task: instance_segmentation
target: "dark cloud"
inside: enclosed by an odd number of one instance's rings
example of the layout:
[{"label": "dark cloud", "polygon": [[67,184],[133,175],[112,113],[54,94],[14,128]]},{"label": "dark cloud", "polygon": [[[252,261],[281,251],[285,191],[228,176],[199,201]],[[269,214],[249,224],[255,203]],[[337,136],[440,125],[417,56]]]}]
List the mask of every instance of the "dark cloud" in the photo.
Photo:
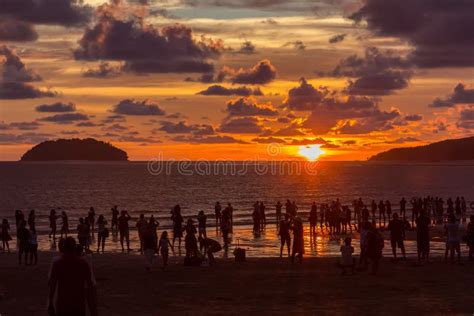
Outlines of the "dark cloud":
[{"label": "dark cloud", "polygon": [[253,89],[248,87],[243,86],[235,88],[227,88],[223,86],[219,85],[214,85],[210,86],[205,90],[199,92],[196,94],[205,95],[211,95],[228,96],[232,95],[245,96],[249,96],[253,95],[255,96],[259,96],[263,95],[262,91],[258,88]]},{"label": "dark cloud", "polygon": [[117,114],[115,115],[111,115],[106,117],[106,118],[100,121],[104,124],[111,124],[119,122],[125,122],[126,120],[125,116]]},{"label": "dark cloud", "polygon": [[172,138],[173,141],[200,144],[212,144],[233,143],[246,144],[246,142],[234,138],[230,136],[226,136],[216,135],[217,136],[199,137],[196,136],[192,137],[179,136]]},{"label": "dark cloud", "polygon": [[3,56],[3,60],[0,69],[1,76],[0,79],[0,99],[23,99],[45,97],[52,97],[56,96],[56,92],[41,90],[27,83],[31,82],[42,81],[41,77],[30,69],[28,69],[19,56],[11,49],[5,46],[0,47],[0,56]]},{"label": "dark cloud", "polygon": [[474,105],[470,105],[470,106],[461,110],[459,119],[456,125],[459,129],[460,128],[468,130],[474,130]]},{"label": "dark cloud", "polygon": [[228,101],[226,108],[226,112],[227,112],[229,116],[274,116],[279,113],[269,104],[258,104],[256,99],[252,97],[242,97]]},{"label": "dark cloud", "polygon": [[283,47],[288,47],[290,46],[297,50],[305,50],[306,48],[305,44],[300,40],[294,40],[296,41],[291,41],[284,44]]},{"label": "dark cloud", "polygon": [[364,20],[367,22],[369,30],[373,31],[376,35],[390,37],[397,37],[408,42],[413,45],[414,50],[409,57],[418,67],[457,67],[474,66],[474,42],[473,38],[474,22],[474,2],[469,0],[452,0],[448,1],[430,0],[414,0],[408,5],[402,1],[396,0],[364,0],[362,7],[350,17],[357,22]]},{"label": "dark cloud", "polygon": [[59,112],[57,113],[64,112],[74,112],[76,111],[76,107],[74,103],[68,102],[70,103],[55,102],[57,103],[49,104],[43,104],[36,106],[35,110],[38,112]]},{"label": "dark cloud", "polygon": [[287,98],[284,101],[282,105],[287,108],[292,110],[303,111],[310,111],[319,105],[328,92],[323,89],[317,89],[307,82],[305,78],[300,78],[300,84],[298,87],[292,88],[289,90]]},{"label": "dark cloud", "polygon": [[408,121],[418,121],[422,120],[423,117],[421,115],[415,114],[411,114],[413,115],[409,115],[405,116],[405,120]]},{"label": "dark cloud", "polygon": [[163,121],[160,128],[154,129],[153,128],[152,133],[155,133],[161,131],[170,134],[182,134],[205,135],[212,135],[215,133],[213,127],[207,124],[196,124],[188,125],[185,121],[181,121],[177,123],[167,121]]},{"label": "dark cloud", "polygon": [[453,93],[445,98],[437,98],[428,106],[433,107],[452,107],[458,104],[463,104],[474,103],[474,89],[466,89],[465,85],[459,82],[454,89]]},{"label": "dark cloud", "polygon": [[17,134],[0,134],[0,144],[3,145],[9,145],[14,144],[12,145],[21,144],[36,144],[50,139],[54,136],[53,135],[45,133],[41,133],[27,132],[29,133]]},{"label": "dark cloud", "polygon": [[227,72],[232,76],[231,82],[235,84],[264,84],[268,83],[272,81],[276,78],[277,71],[275,67],[271,63],[269,59],[264,59],[256,65],[249,69],[244,69],[242,68],[236,71],[232,70]]},{"label": "dark cloud", "polygon": [[113,107],[112,112],[119,114],[127,115],[144,116],[161,116],[165,115],[165,111],[160,108],[159,105],[149,100],[139,101],[132,99],[124,99],[117,104]]},{"label": "dark cloud", "polygon": [[406,88],[412,75],[412,64],[407,60],[391,51],[380,52],[376,47],[371,47],[366,49],[364,57],[360,57],[356,55],[352,55],[340,61],[336,68],[327,75],[338,77],[346,77],[355,78],[348,81],[348,85],[346,89],[346,93],[357,95],[385,95],[392,94],[394,91]]},{"label": "dark cloud", "polygon": [[244,41],[241,46],[237,52],[237,53],[250,55],[251,54],[255,54],[256,52],[256,48],[254,44],[250,41],[246,40],[248,41]]},{"label": "dark cloud", "polygon": [[347,34],[338,34],[333,36],[327,41],[332,44],[333,44],[341,42],[346,38]]},{"label": "dark cloud", "polygon": [[273,137],[260,137],[252,139],[252,142],[260,143],[265,144],[278,143],[282,144],[286,144],[286,141],[282,139]]},{"label": "dark cloud", "polygon": [[93,122],[87,121],[85,122],[81,122],[75,125],[78,127],[96,127],[104,125],[102,124],[98,124]]},{"label": "dark cloud", "polygon": [[101,62],[96,69],[90,68],[83,72],[82,76],[86,77],[97,78],[107,78],[116,77],[120,75],[121,73],[120,67],[115,67],[111,65],[107,62]]},{"label": "dark cloud", "polygon": [[9,18],[3,18],[0,21],[0,40],[9,41],[20,41],[18,42],[34,41],[38,39],[38,35],[33,24],[26,22],[13,19]]},{"label": "dark cloud", "polygon": [[59,132],[64,135],[79,135],[80,133],[79,131],[75,130],[66,130]]},{"label": "dark cloud", "polygon": [[10,127],[15,129],[24,130],[34,130],[38,129],[41,125],[40,123],[34,121],[32,122],[13,122],[9,124]]},{"label": "dark cloud", "polygon": [[198,40],[193,38],[192,30],[184,25],[176,24],[157,29],[152,24],[145,24],[143,17],[132,14],[120,20],[114,12],[121,9],[119,4],[112,4],[100,5],[97,10],[97,22],[93,27],[87,28],[79,42],[79,47],[74,52],[75,59],[85,60],[119,60],[125,62],[123,70],[144,73],[177,72],[213,72],[213,65],[208,61],[219,56],[223,46],[221,41],[215,41],[203,37]]},{"label": "dark cloud", "polygon": [[227,120],[220,125],[218,131],[225,133],[250,134],[260,134],[264,130],[263,128],[256,118],[252,117],[244,117],[240,118],[236,118]]},{"label": "dark cloud", "polygon": [[273,133],[273,136],[299,136],[306,135],[300,130],[301,128],[301,126],[297,124],[292,124],[290,125],[282,128],[278,130]]},{"label": "dark cloud", "polygon": [[51,116],[38,119],[38,121],[51,122],[61,124],[66,124],[79,121],[85,121],[89,120],[89,116],[84,114],[78,113],[65,113],[61,114],[58,114]]},{"label": "dark cloud", "polygon": [[295,139],[291,139],[289,143],[289,145],[297,145],[301,146],[312,145],[327,145],[330,143],[322,138],[318,137],[319,138],[311,138]]}]

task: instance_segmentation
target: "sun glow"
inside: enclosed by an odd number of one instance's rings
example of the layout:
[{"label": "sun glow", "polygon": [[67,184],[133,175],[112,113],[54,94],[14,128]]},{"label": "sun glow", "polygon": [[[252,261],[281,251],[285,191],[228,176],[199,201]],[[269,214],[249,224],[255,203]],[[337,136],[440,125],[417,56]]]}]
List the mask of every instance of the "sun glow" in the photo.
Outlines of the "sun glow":
[{"label": "sun glow", "polygon": [[314,161],[318,159],[321,155],[325,153],[320,147],[322,146],[320,144],[316,144],[314,145],[299,146],[299,148],[298,153],[305,158],[310,161]]}]

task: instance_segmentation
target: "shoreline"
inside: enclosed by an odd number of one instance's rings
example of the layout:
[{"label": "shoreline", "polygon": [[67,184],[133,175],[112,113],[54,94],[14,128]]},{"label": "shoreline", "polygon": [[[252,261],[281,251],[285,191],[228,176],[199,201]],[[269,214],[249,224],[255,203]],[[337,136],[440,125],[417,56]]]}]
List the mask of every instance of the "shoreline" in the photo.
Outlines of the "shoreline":
[{"label": "shoreline", "polygon": [[[239,264],[230,259],[218,259],[217,266],[185,267],[172,256],[167,271],[161,271],[157,266],[160,262],[155,261],[152,273],[145,273],[143,257],[120,254],[105,254],[93,257],[93,268],[97,283],[99,302],[99,315],[124,315],[227,314],[245,314],[280,315],[292,313],[301,314],[350,314],[377,315],[406,313],[411,314],[460,314],[471,314],[474,310],[474,301],[469,299],[474,281],[474,263],[466,262],[462,265],[445,264],[443,260],[435,259],[430,263],[422,266],[415,264],[413,260],[401,261],[394,263],[386,258],[382,259],[378,275],[372,277],[366,272],[358,272],[354,275],[342,276],[336,266],[338,258],[305,258],[302,265],[298,264],[291,265],[287,258],[249,258],[247,262]],[[1,254],[0,269],[0,313],[7,315],[45,314],[47,274],[53,253],[40,252],[38,266],[18,267],[16,254]]]}]

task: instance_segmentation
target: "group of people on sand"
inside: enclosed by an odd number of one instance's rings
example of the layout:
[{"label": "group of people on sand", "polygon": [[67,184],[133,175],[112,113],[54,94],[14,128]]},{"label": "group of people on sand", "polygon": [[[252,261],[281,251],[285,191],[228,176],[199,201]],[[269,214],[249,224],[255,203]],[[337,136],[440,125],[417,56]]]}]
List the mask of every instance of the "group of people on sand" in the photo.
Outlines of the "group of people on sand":
[{"label": "group of people on sand", "polygon": [[[21,210],[16,210],[15,214],[16,234],[17,242],[19,265],[22,265],[22,261],[25,265],[36,265],[38,260],[38,238],[36,228],[36,215],[34,209],[29,213],[27,221]],[[4,218],[2,221],[0,229],[0,237],[2,241],[2,246],[5,251],[10,252],[10,247],[9,243],[12,239],[11,234],[11,227],[8,219]]]}]

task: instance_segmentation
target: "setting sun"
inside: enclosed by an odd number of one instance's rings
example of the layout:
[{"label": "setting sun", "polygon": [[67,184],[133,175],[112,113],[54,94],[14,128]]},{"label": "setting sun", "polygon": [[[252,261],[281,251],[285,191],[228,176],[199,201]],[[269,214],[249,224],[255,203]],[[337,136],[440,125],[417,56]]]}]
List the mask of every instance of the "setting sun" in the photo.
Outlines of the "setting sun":
[{"label": "setting sun", "polygon": [[318,159],[321,155],[325,153],[320,147],[321,147],[320,143],[315,145],[311,145],[301,146],[300,145],[298,153],[305,158],[310,161],[314,161]]}]

